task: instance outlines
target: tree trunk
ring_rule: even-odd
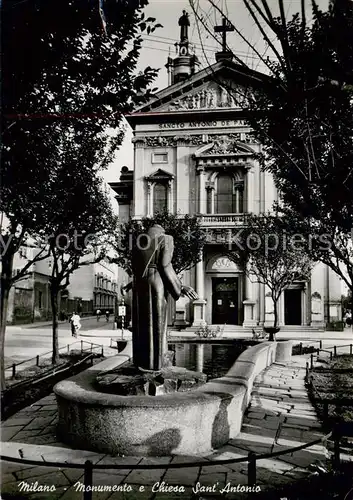
[[[52,345],[53,349],[52,360],[52,364],[58,363],[59,359],[59,355],[58,332],[58,298],[59,290],[56,286],[52,284],[50,288],[51,301],[52,317]]]
[[[8,305],[9,295],[11,287],[11,282],[13,267],[13,254],[11,255],[3,256],[2,259],[1,282],[0,301],[0,370],[0,374],[1,390],[4,390],[6,387],[5,376],[5,336],[7,319],[8,309]]]
[[[278,324],[278,299],[272,298],[273,302],[274,310],[274,328],[276,328]]]

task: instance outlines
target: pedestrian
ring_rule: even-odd
[[[109,310],[106,310],[105,315],[107,323],[109,320],[110,313]]]
[[[73,337],[77,337],[77,333],[80,329],[81,327],[80,316],[74,312],[73,313],[70,319],[71,327],[71,332]]]
[[[96,312],[97,321],[101,320],[100,319],[101,312],[100,309],[97,309]]]

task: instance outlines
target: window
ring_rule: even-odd
[[[167,210],[168,206],[168,189],[166,184],[158,183],[157,182],[154,186],[153,193],[153,210],[154,214]]]
[[[236,199],[233,187],[233,177],[227,174],[219,174],[217,178],[217,184],[215,196],[215,212],[219,214],[234,213],[236,212]]]
[[[168,163],[168,153],[153,153],[152,156],[152,163]]]
[[[40,291],[38,293],[38,305],[39,309],[42,309],[43,305],[43,293],[44,292]]]

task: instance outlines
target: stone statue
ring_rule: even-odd
[[[183,15],[179,18],[179,22],[178,23],[180,27],[180,42],[184,42],[184,41],[188,40],[188,28],[190,25],[189,17],[188,13],[184,10],[183,11]]]
[[[169,293],[176,301],[181,296],[186,296],[192,299],[197,299],[197,295],[191,287],[183,285],[174,270],[171,262],[174,248],[173,237],[165,234],[164,229],[159,225],[153,225],[146,234],[140,236],[132,254],[132,260],[133,282],[122,288],[122,293],[130,288],[133,288],[133,311],[132,315],[133,339],[133,361],[136,366],[144,370],[159,371],[166,363],[166,355],[168,351],[167,338],[167,301]]]

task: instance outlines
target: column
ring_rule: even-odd
[[[214,186],[210,188],[211,190],[211,213],[214,214],[215,212],[215,188]]]
[[[194,317],[192,326],[199,327],[197,326],[202,326],[206,324],[205,318],[205,306],[206,302],[204,299],[204,266],[203,255],[201,252],[201,260],[196,264],[195,269],[196,293],[198,294],[198,298],[193,303],[193,307]]]
[[[147,201],[145,197],[145,189],[144,185],[145,181],[144,176],[144,168],[145,142],[143,138],[138,138],[134,140],[134,186],[133,209],[133,216],[140,217],[146,215],[146,209]]]
[[[195,199],[197,198],[196,183],[196,176],[195,169],[190,167],[191,158],[190,153],[190,147],[186,145],[184,140],[181,138],[177,140],[176,155],[176,164],[174,172],[176,185],[175,197],[176,211],[180,211],[182,214],[193,213],[197,212],[199,206],[195,204]]]
[[[168,210],[169,212],[174,213],[173,200],[173,181],[172,179],[168,181]]]
[[[247,271],[244,277],[244,282],[245,290],[244,294],[245,300],[243,301],[244,309],[244,317],[243,326],[244,328],[256,326],[257,322],[255,315],[255,309],[256,301],[254,298],[254,284],[252,281],[251,275],[249,278],[249,262],[246,262],[245,264]]]
[[[204,344],[196,344],[196,371],[199,372],[203,372],[204,364]]]
[[[205,171],[203,167],[199,167],[198,169],[199,179],[199,213],[201,214],[205,214],[206,212],[206,187],[205,189],[206,181],[206,175]]]
[[[247,210],[245,211],[249,212],[258,213],[258,206],[256,206],[255,197],[255,169],[254,165],[250,164],[249,163],[246,177],[247,201]]]
[[[152,183],[149,181],[148,180],[147,187],[147,214],[148,216],[152,216]]]

